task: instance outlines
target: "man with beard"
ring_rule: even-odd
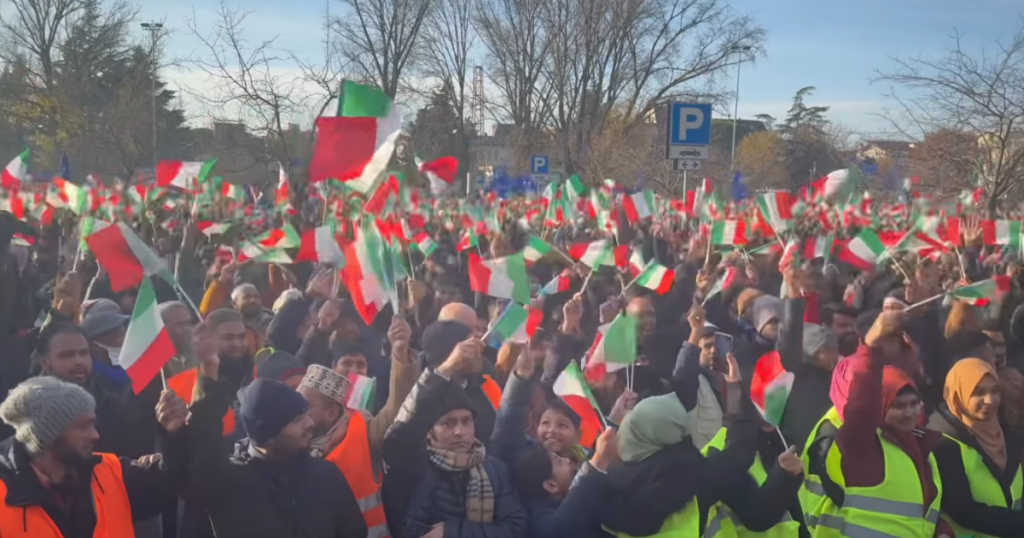
[[[199,308],[202,315],[207,316],[217,309],[227,306],[230,297],[230,305],[241,314],[246,329],[245,340],[250,353],[254,356],[258,350],[262,348],[267,329],[274,316],[271,311],[263,308],[259,291],[253,284],[247,283],[235,285],[235,280],[240,266],[236,263],[229,263],[222,268],[219,277],[211,283],[204,296]]]
[[[856,352],[859,345],[859,339],[856,329],[856,324],[858,313],[856,309],[838,303],[825,306],[821,312],[821,324],[831,329],[838,339],[838,349],[841,357],[847,357],[852,355]]]
[[[164,374],[168,379],[198,365],[192,353],[192,344],[195,326],[190,308],[185,303],[178,301],[172,301],[159,304],[160,311],[164,326],[167,330],[176,351],[176,355],[164,365]]]
[[[138,457],[152,452],[152,437],[140,441],[138,432],[134,431],[140,425],[139,418],[131,410],[133,396],[127,387],[119,388],[105,376],[95,375],[89,343],[79,327],[68,322],[58,322],[50,325],[41,332],[37,342],[42,374],[83,387],[95,400],[96,428],[100,435],[97,450],[127,457]]]
[[[170,391],[164,392],[156,409],[157,419],[165,433],[165,452],[160,460],[134,461],[94,451],[101,438],[96,428],[96,404],[92,396],[80,386],[48,377],[37,377],[24,382],[12,391],[0,408],[0,419],[15,428],[16,435],[0,443],[0,528],[5,536],[49,538],[97,536],[134,537],[132,521],[155,517],[168,502],[172,502],[185,476],[187,452],[184,428],[187,412],[185,404]]]
[[[216,355],[219,359],[220,379],[236,391],[248,384],[255,378],[255,374],[252,354],[246,342],[247,329],[239,312],[227,309],[213,311],[207,318],[202,329],[212,340],[211,344],[216,350]],[[168,379],[167,386],[187,403],[191,404],[198,377],[198,368],[193,368]],[[235,413],[229,408],[223,418],[222,434],[226,436],[234,432],[236,425]],[[202,353],[196,352],[201,357]]]
[[[240,421],[247,437],[237,444],[233,455],[222,452],[219,436],[222,416],[235,396],[235,385],[224,377],[225,370],[216,355],[201,357],[200,395],[191,408],[190,426],[194,428],[191,450],[194,460],[189,478],[191,488],[184,495],[188,502],[206,513],[205,527],[186,535],[192,538],[219,537],[243,537],[247,538],[301,536],[308,538],[366,538],[367,529],[352,491],[341,472],[331,463],[309,456],[314,424],[308,413],[308,405],[303,396],[278,381],[260,378],[238,392]]]
[[[383,538],[389,535],[385,514],[381,502],[379,482],[382,472],[382,448],[384,436],[394,420],[418,376],[419,368],[409,357],[410,326],[402,316],[393,316],[388,335],[391,346],[391,388],[387,402],[379,413],[374,416],[345,408],[351,383],[346,372],[330,369],[317,364],[310,365],[298,388],[299,393],[307,400],[314,431],[311,454],[334,464],[341,470],[357,499],[369,531],[368,538]]]

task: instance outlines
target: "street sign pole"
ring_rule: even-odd
[[[684,169],[683,172],[683,185],[684,197],[687,190],[688,172],[688,171]]]

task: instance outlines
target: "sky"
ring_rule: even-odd
[[[870,81],[881,71],[893,68],[891,57],[939,56],[951,45],[953,32],[959,32],[968,50],[992,49],[998,38],[1008,39],[1021,23],[1022,5],[1019,0],[859,0],[855,2],[832,0],[729,0],[735,11],[752,15],[767,31],[766,56],[741,66],[739,116],[746,119],[762,112],[783,119],[795,91],[804,86],[817,87],[808,104],[832,107],[827,116],[862,137],[880,136],[891,129],[881,115],[894,104],[885,98],[889,85]],[[250,0],[242,4],[228,1],[230,6],[242,5],[250,14],[245,30],[252,41],[276,37],[276,45],[315,62],[321,56],[322,22],[328,1],[336,14],[341,9],[335,0]],[[198,50],[194,39],[188,32],[183,21],[194,9],[201,23],[212,22],[219,0],[197,0],[169,3],[156,0],[141,0],[141,14],[144,19],[163,20],[172,31],[167,42],[169,54],[182,57]],[[177,69],[171,74],[172,84],[201,88],[208,84],[201,74]],[[735,86],[734,70],[723,82],[729,89]]]

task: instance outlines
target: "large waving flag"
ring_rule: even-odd
[[[124,222],[118,222],[95,231],[84,239],[100,264],[107,272],[112,291],[117,292],[138,286],[146,276],[167,275],[166,263]]]
[[[0,173],[0,186],[6,189],[17,188],[26,180],[30,155],[30,149],[26,149],[11,161]]]
[[[162,187],[173,186],[185,190],[191,190],[195,188],[197,183],[205,183],[216,164],[216,159],[204,162],[192,162],[167,160],[158,162],[156,169],[156,179],[157,185]]]
[[[175,355],[176,351],[164,324],[152,285],[149,278],[143,278],[141,283],[130,323],[117,361],[132,381],[132,387],[135,394],[139,394],[159,372],[162,367]]]
[[[375,87],[360,85],[347,80],[342,82],[336,117],[321,117],[316,120],[316,140],[312,157],[309,164],[309,182],[315,182],[332,179],[348,182],[347,186],[363,193],[369,192],[390,161],[402,126],[402,116],[398,108],[384,92]]]
[[[494,297],[514,300],[521,304],[529,303],[531,294],[525,266],[525,261],[522,253],[515,254],[507,257],[491,260],[481,260],[479,256],[471,252],[469,256],[469,276],[472,290]]]

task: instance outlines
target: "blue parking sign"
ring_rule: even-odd
[[[531,174],[549,174],[549,157],[547,156],[536,155],[531,157]]]

